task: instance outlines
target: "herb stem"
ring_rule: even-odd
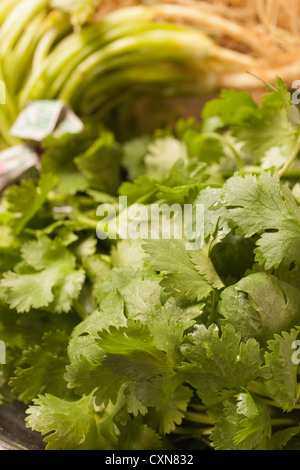
[[[283,177],[288,170],[292,165],[296,159],[299,153],[300,149],[300,137],[299,135],[297,142],[297,143],[289,159],[283,167],[278,173],[280,177]]]
[[[78,214],[80,215],[77,215],[76,220],[84,225],[86,225],[88,228],[95,229],[97,228],[99,221],[96,220],[86,216],[82,214]]]
[[[282,409],[282,406],[273,401],[273,400],[265,398],[261,398],[262,401],[267,405],[277,408]],[[300,409],[300,404],[296,405],[294,405],[293,409]]]
[[[192,435],[195,430],[195,428],[186,428],[181,426],[177,426],[176,428],[171,431],[171,434],[181,435],[185,435],[192,436]],[[197,431],[199,430],[197,429],[196,429]],[[199,429],[201,429],[200,427]]]
[[[222,144],[228,147],[228,148],[232,153],[235,158],[240,171],[244,168],[244,163],[242,159],[234,147],[231,143],[225,136],[221,135],[216,132],[209,132],[211,133],[207,133],[207,135],[212,137],[219,141]]]
[[[158,190],[155,186],[155,189],[150,191],[151,192],[146,193],[145,195],[140,197],[135,203],[136,204],[144,204],[149,202],[153,196],[155,196]]]
[[[296,426],[300,424],[296,421],[292,419],[272,419],[271,421],[271,425],[274,426]]]
[[[78,300],[77,300],[73,302],[73,306],[75,310],[81,319],[84,320],[88,317],[88,315]]]
[[[211,418],[210,418],[206,415],[201,413],[187,412],[185,415],[185,419],[196,423],[204,424],[213,425],[213,422]]]
[[[209,436],[211,433],[213,428],[212,427],[204,428],[201,427],[197,428],[193,427],[189,428],[181,426],[177,426],[176,428],[171,431],[171,434],[182,435],[193,437],[193,435],[197,434],[197,435],[201,433],[203,437],[204,436]]]
[[[244,176],[244,175],[249,174],[257,175],[261,175],[264,172],[269,170],[265,169],[260,168],[262,167],[257,166],[248,166],[241,169],[239,169],[239,173]],[[299,178],[300,176],[300,169],[291,169],[287,171],[286,171],[284,175],[281,177],[290,178]],[[227,171],[229,172],[224,172],[225,177],[229,177],[233,176],[234,172],[235,171]]]
[[[189,407],[190,408],[194,409],[192,410],[201,411],[206,411],[207,409],[206,407],[202,405],[190,404]]]

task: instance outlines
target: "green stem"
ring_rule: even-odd
[[[258,166],[248,166],[241,169],[240,168],[239,173],[244,176],[244,175],[249,174],[257,175],[258,176],[267,171]],[[293,169],[286,171],[286,173],[281,177],[288,178],[299,178],[300,176],[300,169]],[[225,178],[226,177],[231,177],[234,173],[236,171],[229,171],[224,173]]]
[[[202,430],[202,428],[187,428],[180,426],[179,426],[175,428],[175,429],[171,431],[171,434],[182,435],[186,435],[191,437],[193,433],[196,429],[196,431]]]
[[[198,436],[199,435],[202,434],[202,436],[206,435],[206,436],[211,434],[213,428],[211,427],[206,428],[200,427],[199,428],[191,427],[189,428],[181,426],[177,426],[172,432],[171,430],[171,434],[181,435],[183,436],[185,435],[190,437],[191,439],[196,432]],[[211,443],[208,444],[211,445]]]
[[[300,423],[292,419],[272,419],[271,421],[271,425],[274,426],[296,426]]]
[[[202,405],[199,405],[191,404],[190,403],[189,408],[191,408],[196,411],[200,411],[203,412],[203,411],[205,412],[206,411],[206,407]]]
[[[79,302],[78,300],[77,300],[73,302],[73,306],[75,310],[81,319],[84,320],[88,317],[88,315],[82,306]]]
[[[289,159],[284,166],[278,173],[280,177],[283,177],[288,170],[292,165],[296,159],[299,153],[300,149],[300,137],[299,135],[297,142],[297,143]]]
[[[155,196],[158,191],[156,187],[155,189],[149,192],[141,197],[136,201],[135,200],[135,204],[145,204],[150,202],[153,196]]]
[[[76,221],[77,221],[88,227],[88,228],[95,229],[97,228],[99,221],[96,220],[88,217],[81,214],[77,215],[76,216]]]
[[[265,398],[261,398],[261,399],[266,405],[281,409],[282,411],[282,406],[274,402],[273,400]],[[296,405],[294,405],[293,409],[300,409],[300,404]]]
[[[211,418],[210,418],[206,415],[201,413],[187,412],[186,411],[185,418],[186,420],[191,421],[197,423],[203,424],[212,425],[214,424]]]
[[[244,167],[244,163],[240,156],[234,147],[226,137],[215,132],[210,132],[205,134],[208,136],[210,136],[221,142],[219,143],[226,145],[230,150],[234,156],[238,165],[238,166],[241,171]]]

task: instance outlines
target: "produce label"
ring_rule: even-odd
[[[40,142],[46,137],[51,134],[59,136],[66,133],[75,133],[83,131],[84,126],[82,122],[63,100],[43,100],[41,101],[34,101],[28,104],[26,108],[20,113],[10,131],[11,135],[29,141]]]
[[[64,134],[71,133],[78,133],[84,130],[84,125],[83,123],[78,117],[69,107],[65,106],[60,121],[55,130],[54,133],[55,136],[58,137]]]
[[[45,100],[41,101],[34,101],[28,104],[26,108],[20,113],[10,131],[11,135],[26,140],[38,142],[42,141],[45,137],[53,133],[56,127],[65,105],[64,101],[58,100]]]
[[[28,145],[24,144],[12,147],[0,152],[0,192],[6,187],[17,179],[28,170],[33,167],[38,165],[39,161],[37,153]]]

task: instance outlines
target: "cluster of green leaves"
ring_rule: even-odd
[[[39,180],[24,180],[8,189],[2,197],[0,212],[0,338],[7,344],[7,364],[2,366],[0,398],[3,402],[20,400],[28,405],[27,426],[46,436],[47,449],[204,449],[247,450],[299,448],[300,412],[297,353],[295,347],[300,327],[299,297],[300,293],[300,218],[297,162],[291,170],[297,152],[300,133],[298,115],[286,86],[277,78],[276,88],[265,96],[261,105],[256,104],[249,94],[228,90],[205,107],[201,122],[191,119],[178,121],[174,130],[159,130],[152,136],[135,137],[124,143],[117,143],[109,130],[87,126],[81,134],[47,138],[43,143],[44,150]],[[118,195],[127,196],[129,204],[191,204],[195,211],[200,203],[205,209],[202,246],[189,252],[186,241],[173,238],[137,240],[124,239],[100,240],[95,234],[102,222],[96,216],[97,206],[105,202],[115,207],[118,221],[124,216],[118,207]]]

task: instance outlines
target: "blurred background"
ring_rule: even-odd
[[[265,87],[253,74],[272,84],[277,74],[291,86],[300,74],[300,60],[298,56],[299,22],[299,2],[295,0],[176,0],[161,1],[142,0],[0,0],[0,77],[7,87],[7,104],[0,109],[1,146],[4,148],[18,143],[9,131],[17,116],[30,100],[43,99],[62,99],[67,101],[80,118],[100,120],[113,127],[119,138],[150,131],[173,121],[179,116],[191,115],[199,117],[203,103],[219,93],[220,88],[233,88],[250,91],[257,101]]]

